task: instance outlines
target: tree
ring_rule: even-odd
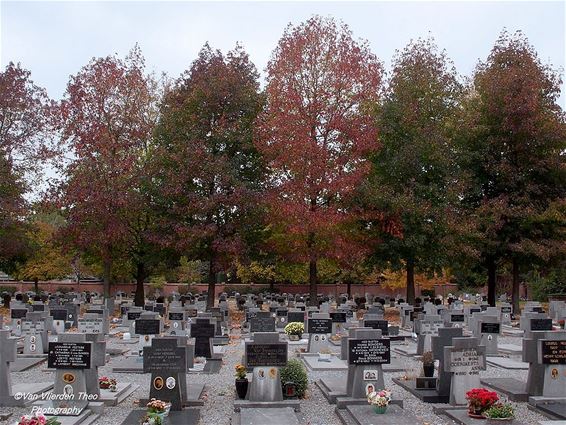
[[[373,256],[373,262],[389,266],[396,270],[405,268],[407,302],[413,303],[415,298],[415,273],[435,274],[442,271],[446,256],[446,240],[449,230],[447,219],[455,193],[451,191],[454,181],[453,172],[452,117],[457,109],[461,89],[456,72],[443,51],[439,51],[432,39],[419,40],[410,43],[394,57],[392,73],[384,99],[377,109],[376,117],[380,135],[381,149],[374,155],[372,173],[361,192],[361,201],[368,208],[384,211],[398,226],[398,232],[392,232],[382,226],[371,226],[380,242]]]
[[[0,241],[0,267],[6,271],[13,270],[17,260],[21,260],[27,249],[25,220],[28,206],[23,196],[30,188],[31,179],[38,176],[42,167],[42,160],[46,158],[49,152],[51,104],[44,90],[33,83],[30,72],[10,62],[4,71],[0,73]]]
[[[184,73],[166,97],[156,135],[159,148],[155,156],[155,197],[161,210],[166,212],[163,234],[168,234],[167,244],[189,258],[208,262],[208,307],[214,306],[216,273],[226,268],[237,258],[245,254],[245,233],[256,226],[257,195],[262,183],[262,170],[257,152],[252,142],[253,124],[262,104],[259,88],[257,71],[242,48],[238,46],[226,55],[205,45],[188,71]]]
[[[16,274],[16,277],[22,280],[32,280],[35,285],[35,293],[39,294],[38,282],[46,280],[63,278],[71,273],[72,256],[68,254],[62,254],[60,249],[57,245],[54,237],[57,227],[60,223],[57,224],[57,217],[53,216],[38,214],[33,219],[32,227],[30,226],[28,238],[31,242],[32,252],[23,263],[19,264]]]
[[[123,258],[130,262],[137,282],[135,301],[137,305],[143,305],[144,297],[143,282],[149,275],[149,266],[158,260],[159,249],[152,231],[155,218],[147,189],[151,183],[148,168],[152,146],[151,137],[157,117],[158,90],[156,81],[152,77],[145,74],[143,57],[137,45],[124,60],[112,56],[94,59],[75,76],[71,77],[65,97],[61,104],[62,142],[72,154],[63,168],[65,179],[59,188],[58,201],[64,212],[67,222],[63,233],[67,241],[83,251],[100,259],[104,267],[104,294],[108,297],[112,264],[115,259]]]
[[[267,67],[267,106],[258,121],[257,147],[263,155],[270,174],[270,185],[266,200],[276,240],[272,247],[287,257],[309,264],[310,304],[316,304],[318,275],[317,264],[321,258],[331,258],[349,261],[362,250],[354,242],[359,235],[348,225],[356,219],[354,211],[345,207],[355,188],[366,176],[370,167],[367,156],[377,148],[377,132],[369,112],[369,106],[377,101],[381,82],[382,66],[364,41],[355,41],[346,25],[316,16],[296,27],[289,26],[285,31]]]
[[[513,261],[514,273],[513,303],[518,312],[518,268],[521,263],[527,265],[537,258],[545,261],[564,251],[565,220],[564,205],[566,170],[564,159],[566,140],[564,113],[557,103],[561,82],[559,75],[548,65],[543,65],[527,39],[519,32],[512,36],[503,31],[485,62],[477,66],[466,102],[459,156],[459,165],[465,174],[466,187],[461,204],[478,234],[473,243],[488,271],[488,302],[495,306],[497,266],[507,259]]]

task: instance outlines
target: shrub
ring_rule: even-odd
[[[493,405],[484,412],[484,416],[491,419],[497,419],[512,418],[515,416],[514,409],[512,405],[508,403],[496,403]]]
[[[306,369],[302,362],[297,359],[290,359],[285,367],[281,368],[280,372],[281,374],[281,380],[282,386],[289,382],[293,382],[295,384],[296,394],[298,398],[304,398],[308,385],[308,377]]]
[[[0,286],[0,293],[7,292],[11,295],[13,296],[15,293],[17,288],[14,286]]]
[[[287,335],[302,335],[304,332],[304,323],[298,322],[291,322],[285,326],[284,331]]]

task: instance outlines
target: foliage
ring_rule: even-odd
[[[381,149],[374,155],[372,174],[362,188],[359,201],[368,209],[387,211],[387,222],[394,223],[395,231],[379,222],[367,225],[380,241],[371,259],[374,263],[384,265],[393,270],[406,269],[407,302],[414,302],[414,271],[429,274],[441,272],[446,260],[449,229],[450,206],[457,193],[452,191],[454,164],[452,152],[453,116],[458,107],[458,102],[461,90],[457,74],[444,52],[439,50],[432,39],[419,40],[410,43],[394,57],[392,75],[383,101],[376,109],[376,122],[380,132]]]
[[[236,271],[238,279],[244,284],[255,283],[266,283],[275,280],[276,276],[275,270],[275,266],[270,264],[264,265],[257,261],[252,261],[246,265],[242,264],[240,261],[236,261]]]
[[[70,255],[62,254],[54,239],[54,235],[57,230],[56,226],[48,216],[36,215],[29,231],[28,236],[32,253],[28,256],[24,262],[18,265],[15,275],[18,279],[25,280],[39,281],[62,278],[72,273]]]
[[[13,296],[17,290],[17,287],[13,286],[0,286],[0,293],[2,293],[6,292],[12,295]]]
[[[304,323],[298,322],[290,322],[285,326],[284,331],[287,335],[301,335],[305,332]]]
[[[179,260],[179,265],[177,269],[177,282],[182,283],[198,283],[202,281],[203,273],[203,263],[198,260],[190,260],[185,256],[181,256]]]
[[[167,281],[164,276],[160,275],[156,276],[152,276],[150,280],[150,284],[153,289],[161,289],[166,285]]]
[[[295,384],[296,394],[299,399],[304,398],[308,387],[308,377],[306,369],[304,365],[300,360],[296,359],[289,359],[286,366],[280,369],[280,374],[282,387],[286,383],[291,382]]]
[[[71,246],[98,258],[103,265],[106,295],[108,294],[112,263],[117,259],[123,259],[131,263],[138,285],[136,293],[136,304],[143,302],[143,281],[149,275],[152,264],[159,261],[153,230],[155,220],[147,190],[149,174],[148,169],[148,159],[151,149],[151,136],[157,116],[158,85],[152,77],[145,74],[143,57],[137,45],[124,60],[114,56],[94,59],[70,79],[65,97],[61,103],[60,116],[62,131],[62,147],[70,151],[72,157],[62,164],[64,179],[59,185],[56,200],[65,213],[67,222],[61,235],[67,246]]]
[[[493,419],[512,418],[516,415],[515,414],[513,406],[509,403],[496,403],[482,413],[487,418]]]
[[[458,165],[463,174],[459,178],[463,187],[462,200],[459,211],[468,231],[461,250],[475,256],[484,263],[488,273],[488,302],[495,306],[496,273],[504,260],[511,259],[524,264],[532,264],[537,258],[546,261],[564,251],[565,235],[564,203],[566,170],[563,153],[566,146],[564,113],[557,104],[561,82],[559,74],[539,60],[534,49],[520,32],[511,35],[504,31],[500,36],[486,61],[478,65],[473,77],[473,82],[463,103],[462,127],[458,132]]]
[[[226,55],[205,45],[194,62],[166,95],[156,136],[158,148],[154,156],[154,196],[162,210],[167,212],[163,220],[165,244],[190,258],[208,262],[209,303],[213,302],[212,292],[216,273],[230,266],[234,259],[246,254],[246,234],[253,231],[258,222],[256,193],[262,182],[262,170],[257,152],[252,143],[252,125],[262,104],[259,88],[257,71],[242,48],[238,46]]]
[[[540,270],[536,269],[536,268],[528,273],[525,280],[528,286],[530,295],[533,300],[544,302],[548,301],[549,294],[563,294],[566,292],[566,288],[564,282],[566,282],[566,270],[564,267],[564,262],[562,265],[556,268],[551,268],[543,275]]]
[[[372,124],[367,105],[376,102],[381,81],[382,67],[366,42],[355,42],[347,25],[337,25],[335,21],[316,16],[296,27],[288,26],[272,55],[267,67],[266,107],[258,119],[256,144],[264,159],[270,173],[269,187],[265,197],[270,219],[269,248],[294,262],[308,263],[311,298],[316,301],[317,265],[320,258],[336,258],[348,264],[364,251],[358,234],[352,224],[356,211],[345,209],[346,203],[358,183],[367,175],[369,164],[365,159],[369,153],[376,149],[376,129]]]

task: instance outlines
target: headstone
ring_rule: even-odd
[[[12,386],[10,372],[10,363],[15,362],[17,355],[17,345],[16,347],[17,338],[10,338],[10,330],[0,330],[0,406],[10,406],[15,405],[12,390]]]
[[[204,357],[208,359],[212,358],[213,354],[213,348],[212,339],[215,334],[215,326],[206,320],[200,321],[202,319],[197,319],[196,323],[191,324],[190,331],[192,339],[195,338],[195,357]]]
[[[143,354],[143,361],[144,373],[151,373],[150,390],[150,398],[156,398],[156,399],[171,402],[171,411],[178,411],[182,410],[182,404],[186,395],[182,393],[181,381],[186,379],[187,366],[186,353],[186,348],[178,346],[178,340],[171,338],[154,338],[150,347],[144,347]]]
[[[432,337],[432,350],[434,359],[439,361],[437,385],[436,386],[438,395],[442,397],[450,397],[451,377],[451,373],[445,370],[445,364],[447,360],[444,356],[444,348],[452,345],[453,338],[460,338],[463,336],[463,332],[462,328],[438,328],[438,335]]]
[[[444,347],[444,358],[446,362],[444,365],[444,370],[451,373],[450,405],[463,405],[467,404],[465,396],[469,390],[480,387],[480,377],[479,372],[486,369],[485,346],[479,346],[477,338],[453,338],[453,346]]]
[[[557,332],[549,332],[544,339],[539,340],[538,349],[538,362],[544,365],[544,379],[542,397],[551,397],[566,398],[566,331],[559,331]]]

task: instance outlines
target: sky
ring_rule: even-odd
[[[262,75],[272,52],[288,23],[297,24],[316,14],[335,17],[349,25],[355,37],[368,40],[372,50],[388,68],[396,49],[402,49],[411,39],[433,36],[440,48],[444,48],[461,75],[470,76],[479,60],[485,60],[503,28],[511,32],[522,30],[536,49],[543,63],[552,65],[563,73],[565,53],[565,31],[566,13],[564,1],[443,1],[287,2],[267,2],[111,1],[88,2],[84,1],[0,1],[0,58],[2,69],[10,61],[19,62],[32,72],[32,79],[39,85],[45,87],[52,98],[59,99],[63,96],[70,76],[74,74],[92,58],[116,53],[123,56],[138,42],[141,48],[149,70],[175,78],[188,68],[205,42],[223,51],[230,50],[240,41]],[[564,107],[566,98],[563,86],[560,104]]]

